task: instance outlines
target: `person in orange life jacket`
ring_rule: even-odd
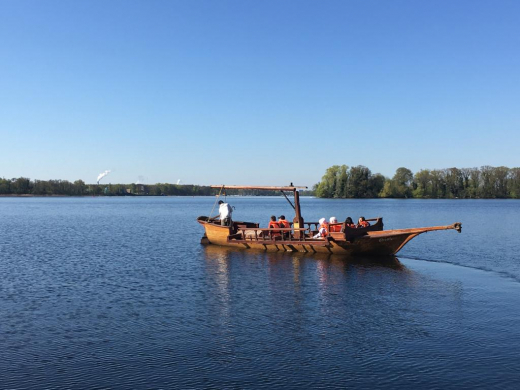
[[[279,223],[276,221],[276,217],[274,215],[270,217],[270,221],[268,225],[268,228],[279,228],[281,227]],[[272,230],[274,231],[270,231],[270,235],[273,237],[277,237],[281,236],[281,235],[280,231]]]
[[[366,221],[364,217],[360,217],[358,221],[358,223],[357,227],[360,228],[366,227],[370,226],[370,223],[367,221]]]
[[[353,222],[352,218],[351,217],[347,217],[344,223],[345,225],[345,227],[356,228],[356,226]]]
[[[319,228],[318,233],[312,238],[323,238],[327,236],[328,234],[328,224],[325,218],[321,218],[319,221]]]
[[[289,228],[291,227],[289,222],[286,220],[284,215],[281,215],[279,218],[278,223],[281,228]],[[283,231],[282,234],[285,237],[290,237],[290,232],[288,231]]]
[[[337,220],[336,217],[331,217],[329,220],[330,224],[329,225],[329,231],[332,232],[340,232],[341,230],[341,225],[334,225],[332,224],[337,224]]]
[[[219,206],[219,215],[221,223],[221,226],[231,226],[232,220],[232,208],[229,204],[224,202],[221,200],[218,202]]]
[[[290,228],[290,224],[289,221],[286,220],[284,215],[282,215],[279,217],[278,224],[283,228]]]

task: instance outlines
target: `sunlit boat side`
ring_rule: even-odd
[[[341,232],[331,232],[324,238],[312,238],[318,228],[318,222],[305,222],[301,214],[298,189],[307,187],[289,186],[285,187],[265,186],[229,186],[219,185],[210,187],[225,189],[244,189],[281,191],[294,209],[296,213],[290,228],[260,228],[258,223],[253,222],[233,221],[232,226],[221,226],[219,219],[201,216],[196,220],[205,228],[205,234],[201,240],[202,244],[216,245],[246,249],[253,249],[272,252],[300,252],[337,254],[350,256],[357,255],[395,255],[411,240],[417,236],[426,232],[452,229],[461,232],[461,223],[457,222],[450,225],[404,229],[384,230],[383,218],[367,219],[374,224],[365,228],[350,228],[341,223]],[[290,201],[285,192],[293,192],[294,204]],[[283,232],[283,235],[276,235],[272,232]]]

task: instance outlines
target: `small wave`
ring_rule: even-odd
[[[479,266],[473,266],[456,262],[453,262],[440,259],[427,259],[419,257],[413,256],[399,256],[399,259],[404,259],[422,261],[428,262],[435,263],[447,264],[457,266],[463,268],[480,271],[491,273],[498,275],[503,278],[509,279],[517,283],[520,283],[520,276],[509,272],[503,271],[498,271],[491,268]]]

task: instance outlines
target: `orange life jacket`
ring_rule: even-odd
[[[341,224],[337,224],[339,225],[330,225],[330,229],[329,227],[330,232],[340,232],[341,230]]]
[[[325,230],[325,232],[321,234],[322,237],[326,237],[327,236],[329,231],[329,227],[327,222],[326,222],[322,224],[321,223],[319,230],[320,232],[323,227]]]
[[[366,227],[370,226],[370,223],[366,221],[362,221],[359,223],[359,227]]]
[[[279,223],[275,221],[270,221],[268,227],[269,228],[279,228],[281,227]],[[274,236],[278,236],[280,235],[280,231],[279,231],[273,230],[275,231],[271,231],[271,235]]]
[[[278,221],[279,227],[284,228],[290,228],[290,223],[286,220],[280,220]]]

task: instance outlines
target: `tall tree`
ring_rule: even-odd
[[[431,193],[431,177],[430,170],[424,169],[417,172],[414,176],[414,183],[416,184],[416,188],[413,191],[412,195],[416,198],[430,198],[432,194]]]
[[[339,169],[338,174],[337,172],[336,179],[334,197],[337,198],[345,198],[347,195],[347,189],[349,176],[347,172],[348,168],[346,165],[342,165]]]
[[[482,187],[481,171],[477,168],[470,168],[469,175],[468,187],[469,197],[472,198],[478,198],[482,196],[482,191],[481,187]]]
[[[30,194],[32,189],[32,184],[30,180],[30,179],[22,177],[18,178],[13,178],[11,181],[11,189],[14,194]]]
[[[494,198],[495,179],[493,169],[493,167],[489,166],[482,166],[480,170],[481,170],[481,186],[482,184],[481,196],[485,198]]]
[[[370,196],[369,183],[369,179],[371,175],[371,170],[364,166],[360,165],[350,169],[349,182],[349,197],[358,198],[366,198]]]
[[[386,180],[386,179],[382,174],[378,173],[374,174],[369,177],[368,190],[368,197],[373,198],[377,198],[384,187]]]
[[[447,192],[446,197],[451,198],[459,198],[463,190],[463,181],[460,170],[456,168],[450,168],[445,170],[444,174],[446,182],[446,186]]]
[[[497,198],[506,198],[508,195],[508,182],[509,168],[501,166],[494,168],[494,193]]]
[[[325,174],[322,178],[321,182],[318,185],[316,193],[316,196],[324,198],[331,198],[335,195],[336,178],[340,168],[338,165],[334,165],[326,170]]]
[[[404,198],[408,198],[412,196],[413,173],[408,169],[403,167],[399,167],[393,177],[390,181],[386,181],[382,191],[381,192],[381,197]]]
[[[517,199],[520,199],[520,168],[514,168],[510,169],[508,177],[509,177],[508,186],[509,193],[509,197]]]

